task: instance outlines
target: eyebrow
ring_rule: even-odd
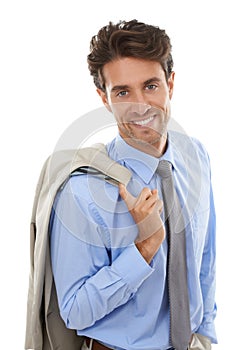
[[[154,78],[151,78],[146,81],[145,81],[143,85],[148,85],[154,82],[160,82],[161,80],[161,79],[157,77],[152,77]]]
[[[117,85],[113,87],[112,86],[111,92],[115,92],[128,89],[130,87],[127,85]]]
[[[128,85],[116,85],[112,87],[111,92],[115,92],[123,90],[126,90],[130,88],[130,86]],[[160,82],[161,80],[161,79],[157,77],[153,77],[149,79],[142,83],[144,84],[141,85],[145,86],[150,84],[154,82]]]

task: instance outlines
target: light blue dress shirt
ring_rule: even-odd
[[[120,198],[118,188],[95,177],[75,172],[58,192],[51,216],[51,259],[61,315],[67,327],[77,330],[78,334],[93,338],[115,349],[146,350],[163,350],[171,347],[169,340],[169,324],[168,291],[166,284],[166,270],[168,250],[167,238],[162,244],[149,266],[143,258],[134,244],[137,233],[137,228],[123,200]],[[215,292],[215,212],[211,186],[209,158],[204,148],[198,141],[176,132],[170,132],[167,151],[159,160],[130,146],[118,135],[107,147],[109,156],[130,170],[133,176],[126,188],[136,197],[144,187],[158,188],[161,197],[160,183],[161,179],[155,173],[160,159],[166,159],[172,163],[175,186],[182,205],[186,228],[188,280],[189,286],[191,324],[192,332],[197,332],[209,337],[212,342],[217,342],[214,325],[214,319],[216,315]]]

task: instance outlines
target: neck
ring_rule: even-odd
[[[136,149],[140,150],[140,151],[148,154],[154,157],[159,158],[164,154],[167,148],[168,144],[168,138],[163,136],[161,136],[161,137],[157,142],[153,144],[145,142],[140,140],[136,140],[129,138],[124,139],[125,142]]]

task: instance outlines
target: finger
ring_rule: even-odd
[[[149,190],[151,189],[146,188],[144,194],[143,193],[141,199],[143,199],[143,201],[145,197],[145,202],[148,206],[150,206],[154,205],[156,201],[158,198],[158,193],[157,189]]]
[[[138,197],[138,201],[140,202],[144,201],[148,199],[152,196],[152,192],[151,189],[150,189],[146,187],[145,188],[144,187]]]
[[[163,208],[163,201],[159,199],[156,201],[155,208],[160,214],[162,212]]]
[[[157,193],[154,193],[152,194],[144,201],[141,203],[147,208],[149,208],[155,205],[156,201],[158,200],[158,196]]]
[[[160,213],[162,212],[163,208],[163,201],[159,199],[158,195],[158,191],[159,190],[155,189],[153,191],[152,189],[152,194],[156,194],[157,198],[155,203],[155,207],[154,209],[158,211]]]
[[[125,200],[127,196],[127,191],[125,185],[121,183],[119,183],[119,193],[123,200]]]
[[[121,197],[125,202],[129,210],[134,206],[136,199],[126,188],[125,185],[121,184],[119,184],[119,192]]]

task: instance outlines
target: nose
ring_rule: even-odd
[[[147,100],[145,95],[144,95],[143,91],[139,90],[138,91],[134,91],[133,95],[131,96],[130,105],[130,112],[133,113],[137,114],[141,116],[143,115],[149,110],[150,106]]]
[[[145,116],[143,115],[147,114],[148,110],[150,110],[151,106],[149,104],[140,102],[131,102],[130,105],[130,113],[139,116]]]

